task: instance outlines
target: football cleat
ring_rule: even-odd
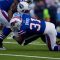
[[[6,50],[6,48],[4,47],[0,47],[0,50]]]

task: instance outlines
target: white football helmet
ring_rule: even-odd
[[[22,22],[23,21],[18,18],[12,18],[10,22],[11,28],[12,31],[16,31],[20,30],[21,24]]]
[[[24,11],[25,10],[29,10],[29,4],[26,2],[22,2],[18,3],[17,7],[17,11],[20,13]]]

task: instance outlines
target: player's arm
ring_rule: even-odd
[[[10,20],[12,18],[14,11],[15,13],[17,9],[17,5],[19,1],[18,0],[14,0],[14,1],[11,6],[9,10],[8,9],[8,14]]]
[[[21,31],[17,33],[19,34],[16,36],[15,37],[16,33],[13,37],[13,39],[15,39],[18,43],[19,44],[21,45],[24,41],[26,34],[26,32],[25,31]]]

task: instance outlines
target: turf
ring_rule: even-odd
[[[20,46],[17,42],[12,39],[7,39],[7,37],[4,41],[5,43],[3,43],[5,47],[7,50],[3,51],[1,49],[0,54],[0,60],[60,60],[60,51],[57,52],[53,51],[49,51],[47,45],[40,45],[42,44],[46,44],[42,42],[40,38],[32,43],[33,44],[30,44],[26,46]],[[7,42],[12,42],[10,43],[6,43]]]

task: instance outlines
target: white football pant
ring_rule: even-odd
[[[9,20],[7,12],[3,10],[0,10],[0,23],[4,25],[3,26],[10,28],[10,23],[7,21]]]
[[[47,36],[47,40],[48,48],[52,48],[50,49],[54,50],[54,48],[56,45],[56,37],[57,33],[55,27],[56,26],[52,23],[48,22],[46,22],[46,28],[44,32],[44,34],[47,34],[48,38]]]

